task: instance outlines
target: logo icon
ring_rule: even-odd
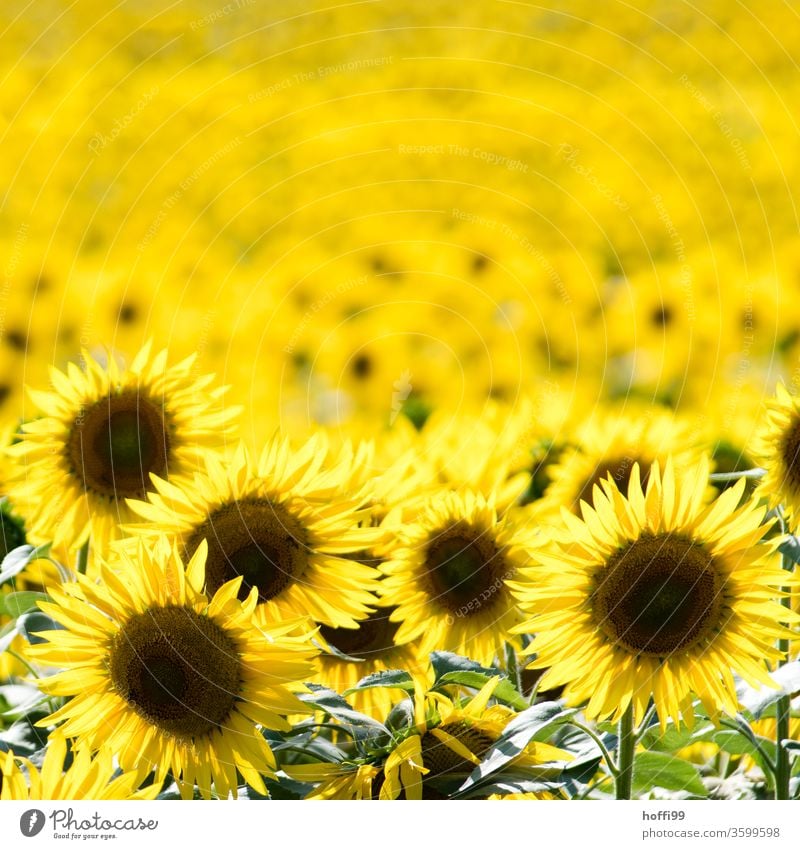
[[[46,819],[44,814],[41,810],[35,809],[26,810],[21,816],[20,821],[20,829],[23,835],[27,837],[33,837],[39,834],[44,827]]]

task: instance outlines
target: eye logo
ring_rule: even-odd
[[[27,837],[33,837],[39,834],[43,828],[45,823],[45,815],[41,810],[35,809],[30,809],[22,814],[20,821],[20,829],[23,835]]]

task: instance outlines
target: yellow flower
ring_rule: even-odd
[[[759,484],[756,494],[765,496],[773,508],[781,503],[786,514],[793,522],[800,507],[800,400],[786,390],[783,384],[779,383],[776,388],[776,395],[769,404],[766,424],[757,438],[756,459],[767,470]]]
[[[400,643],[419,638],[421,653],[445,648],[488,665],[496,655],[503,656],[505,641],[513,639],[512,629],[519,621],[519,613],[505,583],[527,559],[532,534],[498,517],[493,502],[478,494],[467,491],[462,493],[444,492],[431,499],[418,521],[399,528],[399,542],[381,568],[387,576],[379,590],[385,604],[398,607],[391,618],[402,623],[395,638]]]
[[[119,537],[118,524],[134,518],[124,499],[142,497],[152,489],[150,474],[179,478],[194,469],[199,453],[223,447],[235,409],[214,409],[224,390],[206,391],[212,376],[197,377],[192,374],[193,356],[168,368],[166,350],[152,357],[148,343],[125,370],[111,356],[105,366],[84,354],[85,371],[70,363],[65,374],[52,368],[53,391],[28,390],[42,417],[23,424],[21,441],[7,450],[16,458],[17,467],[10,495],[27,522],[33,540],[75,549],[91,537],[93,549],[104,554],[110,541]]]
[[[61,723],[60,732],[95,750],[106,744],[115,752],[123,769],[135,771],[139,781],[154,769],[157,784],[171,771],[185,797],[191,797],[195,783],[205,799],[213,792],[224,798],[237,792],[237,772],[260,793],[266,792],[262,777],[276,766],[270,749],[257,726],[288,731],[286,715],[308,712],[292,690],[313,674],[312,658],[317,654],[307,634],[292,635],[298,622],[285,622],[267,629],[254,625],[255,591],[242,603],[237,599],[241,578],[224,584],[213,596],[203,594],[207,545],[201,544],[185,569],[177,551],[162,543],[150,549],[140,544],[135,558],[123,553],[114,568],[101,562],[99,585],[80,575],[77,583],[50,590],[55,602],[40,605],[64,629],[42,632],[47,642],[29,647],[29,655],[40,663],[62,670],[40,682],[43,692],[69,698],[67,703],[39,724]]]
[[[140,780],[135,772],[126,772],[117,776],[111,749],[105,747],[93,756],[88,748],[81,748],[74,752],[72,762],[65,768],[65,758],[67,754],[66,738],[57,730],[50,734],[41,769],[37,768],[29,759],[15,756],[13,751],[7,751],[1,760],[0,800],[102,800],[155,799],[161,788],[157,783],[137,791]]]
[[[324,439],[314,436],[296,451],[291,450],[287,439],[276,437],[265,447],[257,464],[241,444],[228,464],[213,456],[207,456],[204,471],[179,487],[154,476],[149,502],[128,501],[131,511],[148,521],[127,528],[138,536],[153,540],[165,534],[178,542],[189,558],[206,539],[209,551],[206,573],[210,594],[217,591],[225,582],[241,576],[240,600],[246,598],[251,588],[258,589],[259,619],[266,622],[306,616],[333,627],[356,628],[358,619],[369,612],[378,573],[375,568],[344,556],[365,549],[383,536],[379,529],[357,527],[366,498],[362,492],[347,492],[352,456],[345,450],[342,461],[323,468],[327,455]]]
[[[592,718],[619,717],[632,701],[637,722],[641,720],[652,695],[662,724],[669,718],[693,722],[692,693],[696,694],[712,717],[722,710],[735,714],[737,703],[732,670],[754,685],[772,685],[764,663],[781,657],[774,641],[792,635],[781,623],[799,619],[775,600],[792,580],[774,561],[774,544],[760,543],[769,526],[761,524],[765,512],[752,501],[737,509],[745,483],[741,481],[706,507],[703,502],[708,476],[708,460],[678,479],[670,460],[662,474],[658,462],[652,466],[646,490],[642,488],[638,463],[633,466],[626,499],[610,479],[594,489],[594,508],[583,505],[583,521],[564,511],[565,527],[535,554],[535,564],[521,570],[520,578],[510,584],[527,618],[518,630],[537,634],[529,651],[537,656],[531,666],[547,669],[540,682],[543,689],[565,685],[564,697],[573,704],[586,703],[586,715]]]

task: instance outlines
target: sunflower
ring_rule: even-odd
[[[341,556],[363,550],[383,536],[379,529],[357,527],[366,498],[362,492],[345,492],[351,473],[352,452],[345,451],[326,469],[322,467],[328,454],[324,439],[318,435],[293,452],[287,439],[275,437],[264,449],[257,464],[241,444],[228,464],[213,456],[206,457],[205,469],[180,487],[153,476],[154,489],[147,502],[128,501],[131,511],[148,522],[129,526],[134,534],[153,540],[164,534],[177,540],[189,558],[204,539],[210,548],[206,568],[209,593],[214,594],[225,582],[241,576],[240,599],[246,598],[252,587],[258,589],[259,617],[265,622],[305,616],[332,627],[357,628],[357,621],[369,612],[378,573],[375,567]]]
[[[579,428],[576,437],[577,447],[563,452],[557,465],[549,470],[551,483],[545,492],[538,515],[543,516],[548,510],[557,524],[561,506],[580,516],[581,500],[591,504],[594,487],[610,474],[622,492],[626,490],[633,466],[638,463],[642,480],[646,484],[651,466],[658,459],[671,455],[678,470],[695,466],[699,460],[702,452],[686,424],[664,412],[647,409],[640,416],[604,414]]]
[[[0,761],[0,800],[120,800],[139,799],[152,800],[158,795],[160,788],[156,783],[137,791],[140,782],[135,772],[128,772],[118,775],[111,750],[103,747],[95,756],[85,747],[74,751],[71,763],[66,766],[67,748],[66,738],[56,730],[50,734],[41,769],[37,768],[29,759],[17,756],[11,751],[6,752]]]
[[[30,396],[42,417],[23,424],[20,442],[7,449],[18,464],[10,495],[30,527],[29,535],[37,542],[53,541],[55,547],[79,548],[90,536],[95,552],[105,553],[111,540],[119,536],[118,524],[134,518],[124,499],[141,498],[151,489],[150,474],[180,476],[194,468],[199,453],[222,447],[230,432],[230,422],[238,412],[235,408],[214,409],[225,389],[206,391],[212,376],[193,376],[194,356],[168,368],[166,350],[152,356],[148,343],[125,370],[110,356],[105,366],[85,353],[85,371],[69,362],[66,374],[52,368],[53,392],[29,389]]]
[[[417,643],[396,644],[395,639],[400,623],[390,620],[396,608],[379,606],[357,622],[358,628],[335,628],[325,625],[319,627],[319,637],[326,647],[333,647],[336,651],[320,655],[318,680],[335,691],[341,693],[353,687],[364,677],[384,670],[403,669],[416,678],[423,677],[428,666],[427,656],[419,652]],[[371,688],[355,692],[349,697],[355,709],[378,718],[385,717],[398,700],[397,695],[402,691],[385,688]]]
[[[381,764],[352,765],[332,764],[295,765],[286,768],[295,778],[321,782],[308,798],[331,799],[445,799],[457,789],[493,747],[516,714],[501,704],[487,705],[500,680],[497,676],[488,681],[472,699],[455,701],[440,693],[427,692],[417,685],[414,698],[414,723],[403,736],[397,738]],[[544,764],[567,760],[570,756],[558,748],[542,743],[530,743],[510,762],[515,768],[538,767]]]
[[[503,653],[505,640],[513,640],[512,629],[520,620],[516,605],[505,583],[526,560],[532,533],[497,516],[493,501],[471,491],[442,493],[431,499],[417,522],[398,528],[399,542],[381,568],[386,577],[379,588],[384,604],[397,607],[391,619],[401,623],[395,638],[398,644],[419,638],[422,655],[436,649],[448,649],[487,664]]]
[[[29,655],[36,661],[62,670],[40,682],[45,693],[69,698],[65,705],[38,724],[62,723],[59,731],[96,750],[106,743],[115,753],[123,770],[135,770],[138,781],[155,769],[155,783],[161,783],[170,770],[184,797],[191,797],[195,783],[204,798],[210,798],[212,783],[218,796],[237,795],[237,772],[259,792],[266,793],[261,773],[269,774],[276,762],[257,724],[269,729],[290,730],[285,715],[308,712],[291,689],[312,675],[315,651],[308,634],[288,636],[297,628],[296,620],[267,629],[255,627],[253,616],[258,596],[254,590],[243,603],[238,600],[241,578],[227,583],[211,596],[203,593],[207,545],[202,543],[184,569],[178,550],[163,542],[151,548],[140,543],[135,558],[120,552],[120,563],[99,564],[100,585],[80,575],[78,581],[50,591],[54,600],[40,605],[63,629],[42,632],[45,643],[29,647]]]
[[[746,482],[741,481],[704,507],[710,462],[706,459],[678,479],[670,459],[663,470],[654,462],[644,491],[638,464],[633,466],[626,499],[610,477],[594,490],[594,508],[582,504],[583,521],[564,511],[565,526],[535,553],[535,565],[524,568],[510,585],[527,617],[518,630],[537,634],[527,652],[537,654],[532,666],[547,669],[540,682],[543,688],[565,685],[564,697],[573,704],[588,702],[585,713],[591,718],[619,717],[632,702],[637,723],[641,720],[652,695],[662,724],[669,718],[693,722],[692,693],[697,694],[710,715],[738,710],[732,669],[750,684],[773,686],[764,662],[781,658],[774,641],[792,635],[780,622],[799,619],[775,600],[791,580],[774,560],[775,543],[760,543],[770,525],[762,525],[764,510],[751,501],[737,508]]]
[[[767,420],[756,441],[756,460],[767,470],[758,487],[756,495],[763,495],[773,507],[781,503],[786,514],[793,520],[800,509],[800,398],[789,393],[783,384],[779,383],[776,388],[776,395],[768,405]]]

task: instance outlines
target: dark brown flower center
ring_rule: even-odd
[[[431,770],[422,781],[426,781],[452,773],[470,773],[474,768],[474,764],[455,751],[428,731],[421,738],[422,759],[424,767]],[[439,727],[476,756],[481,761],[496,742],[489,734],[468,724],[462,719]]]
[[[234,639],[215,621],[188,608],[171,606],[151,609],[131,617],[112,640],[107,660],[114,689],[140,717],[167,734],[183,739],[201,738],[224,724],[233,710],[241,688],[241,659]]]
[[[501,551],[490,534],[473,528],[464,522],[459,522],[441,531],[429,540],[426,546],[422,582],[427,592],[439,605],[450,613],[460,616],[472,616],[485,612],[502,601],[506,597],[504,579],[511,577],[511,572]]]
[[[600,486],[600,482],[608,479],[609,474],[622,494],[627,494],[632,470],[635,463],[639,463],[642,488],[646,487],[650,471],[650,464],[644,462],[638,457],[623,456],[623,457],[607,459],[598,464],[593,473],[584,483],[573,504],[573,512],[580,516],[580,502],[585,501],[593,507],[593,489],[595,485]]]
[[[680,650],[687,651],[724,625],[725,612],[723,578],[713,557],[701,544],[683,536],[671,534],[662,534],[655,536],[643,536],[612,555],[604,568],[597,573],[591,601],[593,614],[598,625],[613,642],[636,654],[666,657]]]
[[[320,626],[320,633],[323,638],[341,652],[349,656],[364,659],[374,659],[394,648],[394,639],[400,623],[391,622],[390,617],[397,607],[384,607],[379,609],[360,622],[357,629],[336,628],[325,625]]]
[[[795,414],[791,423],[783,435],[780,445],[780,452],[785,470],[785,482],[790,491],[800,492],[800,416]]]
[[[244,600],[249,594],[252,587],[258,588],[259,602],[271,600],[301,578],[306,568],[308,556],[306,528],[283,504],[260,498],[249,498],[219,506],[212,512],[207,520],[196,528],[187,541],[187,552],[192,554],[203,539],[207,539],[209,548],[206,569],[208,592],[213,595],[223,584],[240,576],[243,578],[238,598]]]
[[[66,445],[67,458],[72,472],[88,490],[111,499],[142,498],[151,488],[150,473],[166,478],[170,453],[169,427],[162,405],[133,390],[100,399],[84,410],[75,420]]]

